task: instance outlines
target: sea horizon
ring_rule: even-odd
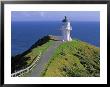
[[[25,51],[29,49],[34,43],[44,36],[49,35],[56,35],[61,36],[61,33],[60,28],[62,24],[62,22],[60,21],[12,21],[11,24],[12,27],[10,28],[12,29],[11,32],[11,45],[12,49],[11,47],[12,56],[19,54],[20,54]],[[75,38],[88,43],[93,45],[97,47],[100,47],[100,22],[98,21],[71,21],[70,20],[73,31],[72,29],[71,33],[71,37],[74,38]]]

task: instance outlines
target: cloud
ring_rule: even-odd
[[[12,16],[11,14],[12,21],[58,21],[63,19],[65,15],[66,16],[71,20],[69,21],[100,21],[100,12],[96,11],[98,12],[92,11],[72,11],[74,12],[70,11],[66,12],[68,11],[60,11],[62,12],[56,11],[12,11]]]
[[[45,16],[45,13],[44,12],[40,12],[40,16],[43,17]]]

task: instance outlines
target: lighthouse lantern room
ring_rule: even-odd
[[[70,32],[72,29],[72,28],[69,21],[66,16],[65,17],[62,21],[63,23],[61,28],[62,34],[62,41],[71,41],[72,40],[70,36]]]

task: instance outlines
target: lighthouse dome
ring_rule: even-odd
[[[62,21],[63,22],[68,22],[68,20],[66,16],[65,17]]]

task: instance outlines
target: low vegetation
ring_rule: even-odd
[[[85,42],[83,42],[79,40],[74,40],[70,42],[65,42],[60,45],[56,50],[53,56],[49,62],[46,66],[45,70],[42,72],[42,76],[47,77],[99,77],[100,75],[100,49]]]
[[[44,77],[99,77],[100,75],[100,50],[99,48],[89,44],[85,42],[79,41],[81,40],[74,39],[74,40],[70,42],[66,42],[62,43],[58,48],[57,47],[51,59],[45,67],[45,70],[40,74]],[[40,52],[42,53],[48,49],[53,43],[55,41],[53,37],[52,39],[52,36],[44,36],[43,38],[39,39],[36,43],[31,46],[29,50],[26,51],[21,54],[15,55],[17,56],[12,57],[11,62],[11,72],[12,74],[15,70],[19,70],[23,68],[27,67],[33,63],[33,62],[37,57],[40,53]]]
[[[48,47],[52,45],[53,41],[54,40],[51,40],[49,36],[46,36],[40,39],[34,44],[30,47],[30,49],[26,51],[21,54],[14,56],[12,56],[11,61],[11,73],[13,73],[16,69],[16,71],[21,69],[27,67],[33,63],[33,62],[37,57],[40,53],[40,52],[43,53]]]

